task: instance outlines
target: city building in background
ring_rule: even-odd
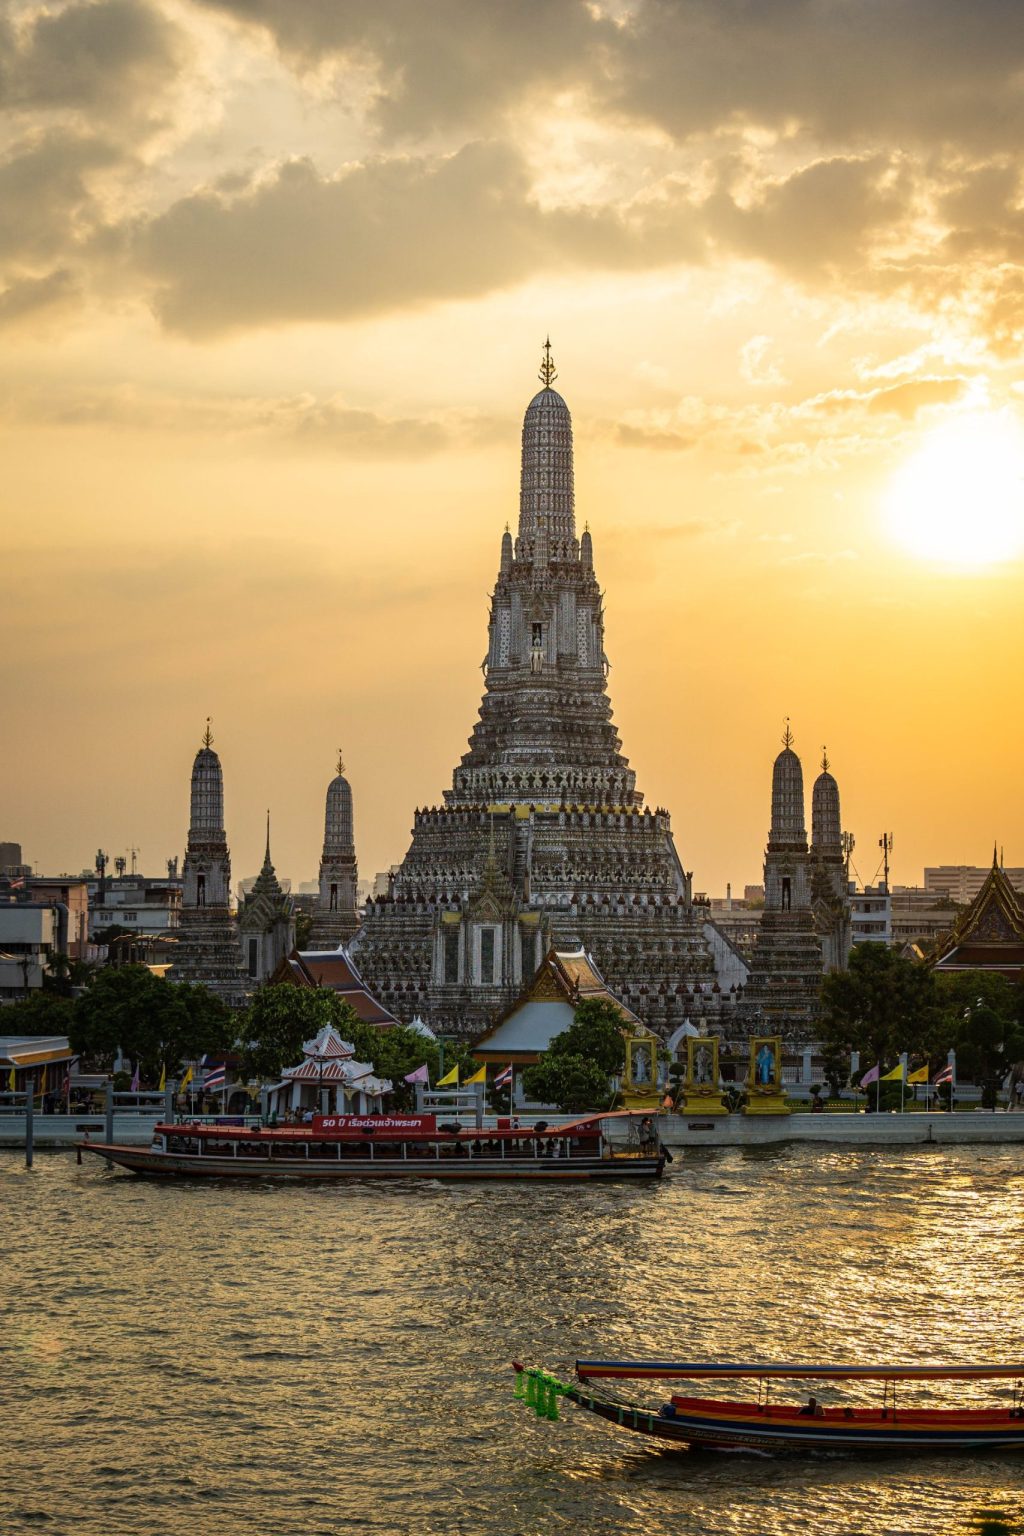
[[[890,945],[893,941],[891,894],[883,881],[875,886],[869,885],[861,889],[851,889],[850,899],[853,944],[874,942]]]
[[[47,902],[23,901],[0,902],[0,1003],[13,1003],[42,988],[44,977],[49,970],[52,957],[67,953],[67,908],[60,905]]]
[[[22,855],[22,846],[15,842],[0,842],[0,878],[15,879],[31,875],[32,871],[30,866],[24,863]]]
[[[89,937],[94,942],[108,929],[114,927],[126,929],[144,936],[155,936],[176,930],[180,922],[183,882],[181,875],[148,877],[140,873],[116,875],[108,878],[105,873],[89,880]]]
[[[941,865],[924,868],[924,887],[928,891],[945,896],[962,906],[974,901],[988,881],[991,871],[991,866]],[[1007,881],[1020,893],[1024,892],[1024,868],[1016,867],[1003,868],[1002,872]]]

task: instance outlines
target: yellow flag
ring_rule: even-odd
[[[474,1074],[465,1080],[464,1086],[467,1086],[480,1083],[486,1083],[486,1063]]]
[[[192,1066],[189,1066],[179,1084],[178,1089],[179,1093],[184,1091],[192,1080],[194,1075]]]
[[[434,1085],[435,1087],[454,1086],[459,1086],[459,1069],[457,1065]]]
[[[924,1066],[911,1073],[909,1073],[906,1080],[908,1084],[921,1083],[927,1083],[929,1080],[929,1067],[926,1063]]]
[[[48,1064],[44,1064],[42,1076],[40,1083],[39,1092],[42,1096],[47,1091],[48,1075]]]
[[[166,1089],[166,1064],[162,1063],[161,1073],[158,1087],[161,1092]]]
[[[9,1092],[15,1092],[16,1084],[15,1069],[12,1067],[9,1072],[8,1087]]]
[[[879,1079],[880,1082],[891,1081],[904,1081],[904,1063],[900,1062],[896,1067]]]

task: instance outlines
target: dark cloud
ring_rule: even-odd
[[[0,261],[46,265],[69,248],[83,228],[92,224],[95,214],[89,182],[90,173],[116,162],[118,154],[109,144],[70,131],[56,130],[15,144],[0,162]]]
[[[476,135],[522,97],[574,84],[600,65],[601,49],[615,41],[616,28],[579,0],[519,0],[490,4],[475,0],[376,0],[358,5],[339,0],[199,0],[211,8],[269,31],[286,58],[301,71],[316,67],[327,55],[374,66],[380,83],[374,114],[382,127],[397,134],[420,134],[454,126],[469,127]]]
[[[1024,98],[1019,87],[1024,35],[1019,0],[975,0],[968,9],[958,0],[703,0],[642,0],[619,35],[610,102],[629,116],[654,122],[679,138],[735,123],[754,123],[779,129],[799,125],[823,143],[866,145],[881,143],[1015,144],[1024,125]]]
[[[1016,144],[1024,127],[1024,99],[1021,94],[1022,28],[1019,0],[922,0],[638,0],[626,8],[594,5],[585,0],[528,0],[488,5],[472,0],[377,0],[362,6],[327,0],[199,0],[212,8],[266,29],[291,63],[304,70],[331,56],[373,64],[382,82],[377,115],[385,127],[405,133],[468,124],[477,132],[508,106],[571,85],[587,95],[597,110],[656,125],[679,139],[744,124],[803,129],[821,144]]]
[[[369,162],[338,177],[323,177],[308,160],[290,161],[237,197],[208,192],[183,199],[137,233],[136,261],[158,287],[157,312],[168,327],[197,337],[248,325],[348,317],[443,300],[476,296],[565,265],[652,265],[673,249],[657,229],[648,240],[644,220],[609,212],[540,209],[531,197],[527,167],[511,146],[476,142],[447,158],[394,158]],[[681,226],[675,258],[693,246]]]
[[[59,268],[41,277],[24,279],[11,283],[0,292],[0,328],[6,328],[45,317],[51,319],[77,305],[81,297],[79,283],[68,269]]]
[[[739,254],[761,259],[786,270],[808,275],[831,270],[845,270],[865,259],[874,236],[893,227],[905,209],[905,191],[893,183],[890,163],[880,156],[863,159],[839,157],[815,162],[784,179],[768,182],[755,201],[741,205],[728,191],[715,192],[703,209],[709,234]]]
[[[88,115],[90,121],[152,115],[166,87],[174,80],[190,55],[182,33],[156,7],[141,0],[94,0],[90,3],[66,5],[63,9],[42,11],[22,30],[0,23],[0,107],[26,110],[70,109]]]

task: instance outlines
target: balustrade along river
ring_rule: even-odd
[[[997,1509],[1015,1531],[1024,1492],[1024,1458],[780,1456],[666,1450],[565,1407],[561,1424],[540,1421],[512,1399],[512,1356],[567,1376],[577,1356],[802,1361],[999,1362],[1024,1356],[1024,1152],[1012,1147],[874,1149],[790,1146],[681,1152],[661,1185],[555,1187],[163,1184],[77,1163],[71,1153],[39,1153],[31,1171],[17,1152],[0,1153],[2,1417],[0,1533],[60,1536],[454,1536],[613,1536],[780,1536],[784,1533],[955,1533],[981,1529],[979,1511]]]

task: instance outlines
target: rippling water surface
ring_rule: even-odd
[[[163,1185],[75,1163],[73,1154],[41,1155],[30,1173],[16,1153],[0,1153],[0,1532],[61,1536],[164,1536],[505,1533],[775,1536],[792,1532],[969,1532],[978,1509],[997,1507],[1015,1522],[1024,1489],[1024,1458],[897,1460],[668,1452],[566,1407],[562,1424],[539,1422],[511,1398],[511,1356],[567,1374],[576,1355],[990,1361],[1024,1357],[1024,1152],[998,1148],[882,1150],[798,1147],[678,1154],[673,1175],[656,1188],[424,1187]]]

